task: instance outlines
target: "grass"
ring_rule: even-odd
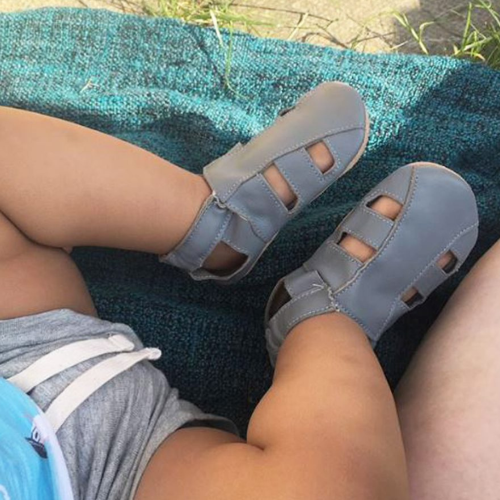
[[[308,41],[312,35],[323,38],[332,45],[355,50],[363,50],[364,42],[377,37],[390,39],[390,34],[377,33],[367,28],[369,21],[351,41],[343,43],[335,37],[333,28],[336,21],[316,15],[291,9],[280,9],[268,5],[260,7],[244,4],[245,0],[135,0],[144,14],[155,16],[178,18],[190,23],[214,28],[222,50],[226,52],[226,68],[225,73],[226,85],[230,87],[230,77],[233,39],[232,34],[235,28],[262,37],[261,29],[265,29],[267,35],[273,35],[273,30],[281,29],[280,35],[285,38]],[[459,16],[463,21],[463,32],[461,36],[454,39],[452,34],[442,43],[437,43],[431,36],[442,23],[442,19],[433,19],[414,26],[406,13],[394,12],[389,13],[417,45],[417,50],[427,55],[444,54],[459,58],[466,58],[482,62],[496,69],[500,69],[500,13],[489,0],[475,0],[469,2],[465,11],[450,10],[442,15]],[[281,20],[295,15],[296,22],[290,26],[283,25]],[[224,28],[229,30],[229,38],[224,38],[220,32]],[[397,52],[404,43],[391,48]],[[288,36],[284,35],[283,27],[289,29]],[[382,12],[378,17],[389,15]]]
[[[468,57],[477,60],[479,60],[496,69],[500,69],[500,16],[499,12],[495,10],[490,2],[482,1],[474,4],[469,4],[463,36],[460,45],[454,47],[454,56],[459,57]],[[474,22],[474,11],[481,10],[487,13],[490,19],[486,27],[482,29],[477,28]]]
[[[234,1],[228,0],[143,0],[142,7],[144,13],[153,16],[168,17],[181,19],[189,23],[196,24],[202,26],[213,26],[219,33],[221,28],[233,29],[237,28],[251,33],[256,31],[258,26],[269,24],[264,21],[255,19],[237,12],[234,6]]]
[[[484,63],[495,69],[500,69],[500,14],[493,5],[492,1],[478,0],[468,3],[465,14],[452,10],[452,14],[463,18],[464,24],[462,37],[458,42],[453,44],[450,55],[459,58],[466,58]],[[394,12],[393,15],[397,22],[405,29],[418,45],[423,54],[431,55],[427,39],[428,28],[436,24],[437,20],[425,22],[416,27],[412,25],[405,14]]]
[[[258,6],[253,5],[251,0],[247,3],[243,0],[142,0],[140,7],[143,13],[148,15],[177,18],[193,24],[214,27],[217,31],[219,28],[238,29],[259,36],[263,36],[259,28],[267,28],[266,36],[273,36],[273,30],[289,29],[289,34],[285,38],[289,40],[296,39],[301,40],[301,33],[307,32],[305,36],[317,35],[327,39],[333,43],[340,44],[328,29],[338,20],[329,18],[306,11],[262,5]],[[294,17],[297,21],[290,24],[285,21]],[[137,6],[137,1],[129,0],[127,1]],[[247,11],[252,13],[248,15],[242,13]]]
[[[430,52],[425,42],[425,33],[428,27],[433,25],[435,21],[430,21],[420,24],[417,28],[412,25],[408,18],[406,14],[398,12],[393,12],[393,16],[396,20],[411,36],[417,43],[421,51],[426,55],[430,55]]]
[[[279,9],[268,6],[258,8],[231,0],[143,0],[140,4],[135,3],[144,14],[154,16],[176,18],[192,24],[214,28],[219,41],[220,48],[225,51],[225,85],[236,94],[239,93],[232,87],[230,77],[233,52],[233,30],[238,29],[259,36],[263,36],[259,28],[266,28],[270,30],[280,28],[289,28],[288,40],[295,39],[301,31],[306,30],[327,38],[333,38],[328,29],[334,21],[306,12],[302,12],[289,9]],[[296,15],[299,19],[296,23],[290,26],[276,22],[276,18],[284,13]],[[312,26],[306,22],[311,20],[327,23],[327,29],[317,24]],[[221,29],[226,29],[230,32],[228,38],[223,38]],[[251,14],[247,15],[242,13],[249,9]]]
[[[224,79],[226,87],[234,93],[240,95],[233,87],[231,83],[231,64],[233,53],[233,29],[240,29],[247,32],[258,34],[257,27],[267,25],[265,21],[255,19],[235,11],[233,0],[142,0],[142,11],[148,15],[181,19],[189,23],[201,26],[209,26],[214,28],[221,48],[225,53],[225,66]],[[226,43],[220,29],[227,29],[230,34]]]

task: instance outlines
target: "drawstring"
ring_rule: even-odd
[[[134,351],[134,344],[122,334],[117,334],[106,338],[91,339],[72,343],[55,350],[40,358],[24,370],[9,378],[8,381],[23,391],[27,393],[46,380],[80,363],[106,354],[119,353],[100,362],[89,369],[79,376],[62,391],[49,406],[45,413],[47,419],[56,433],[71,414],[86,400],[94,393],[109,381],[141,361],[158,359],[162,356],[160,349],[148,348]]]

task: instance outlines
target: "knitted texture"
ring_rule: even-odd
[[[185,397],[206,410],[232,418],[244,430],[250,413],[268,387],[272,372],[267,358],[263,332],[263,314],[268,295],[277,280],[301,264],[333,230],[343,217],[369,189],[398,167],[412,161],[435,161],[456,170],[471,184],[478,198],[481,223],[479,243],[467,264],[456,277],[439,289],[426,303],[397,323],[383,338],[376,352],[392,385],[398,381],[419,342],[466,271],[499,236],[500,192],[500,74],[482,66],[445,58],[390,55],[370,55],[256,37],[234,33],[228,88],[225,76],[229,35],[222,33],[226,47],[221,47],[215,32],[171,20],[146,18],[82,9],[47,9],[0,16],[0,103],[63,118],[120,137],[196,173],[239,141],[244,142],[273,122],[279,110],[293,104],[306,91],[327,80],[341,80],[357,88],[366,102],[373,126],[368,148],[358,166],[315,202],[283,230],[250,276],[234,287],[221,287],[212,283],[194,283],[181,271],[158,263],[154,255],[98,249],[79,249],[73,253],[88,283],[102,318],[131,324],[147,345],[161,347],[164,357],[156,364]]]

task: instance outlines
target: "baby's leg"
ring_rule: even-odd
[[[419,350],[397,391],[397,404],[407,454],[412,500],[499,500],[500,470],[499,466],[500,446],[500,324],[499,290],[500,276],[500,243],[497,243],[479,262],[456,291]]]
[[[209,191],[202,178],[179,168],[141,149],[114,138],[80,126],[34,113],[7,108],[0,109],[0,320],[60,308],[68,308],[87,314],[95,314],[95,309],[78,269],[63,248],[79,245],[105,246],[159,253],[167,251],[177,244],[187,231]]]
[[[180,430],[170,437],[154,456],[143,477],[136,500],[340,500],[404,500],[408,498],[405,459],[393,398],[382,371],[363,332],[357,324],[343,315],[334,313],[306,320],[293,329],[280,350],[273,385],[256,409],[250,421],[247,444],[223,432],[201,428]]]
[[[291,332],[280,349],[272,388],[257,407],[251,419],[246,443],[222,432],[206,429],[185,429],[177,432],[164,443],[146,470],[136,500],[212,500],[275,500],[404,500],[408,498],[405,457],[393,398],[380,366],[361,328],[346,316],[335,313],[315,317],[298,324]],[[365,243],[347,236],[340,245],[359,259],[370,258]],[[372,208],[387,216],[396,216],[402,206],[383,196]]]
[[[98,246],[144,251],[158,254],[167,252],[185,235],[204,201],[210,193],[208,186],[202,178],[178,167],[142,149],[117,139],[78,125],[38,114],[9,108],[0,108],[0,211],[29,238],[40,244],[53,247]]]
[[[204,202],[210,194],[210,188],[203,178],[180,168],[140,148],[93,130],[57,119],[25,111],[0,107],[0,320],[65,307],[90,314],[95,312],[88,293],[75,265],[61,249],[76,246],[103,246],[162,254],[169,252],[180,242],[191,226]],[[231,268],[241,255],[221,243],[205,262],[209,269]],[[322,143],[311,147],[311,155],[321,170],[328,170],[334,161]],[[285,202],[294,196],[285,180],[269,168],[269,182]]]

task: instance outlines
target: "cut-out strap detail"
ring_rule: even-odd
[[[425,298],[419,291],[415,289],[415,291],[411,296],[411,297],[405,300],[404,301],[407,307],[411,308],[412,309],[424,302]]]
[[[298,205],[301,206],[310,202],[318,196],[329,184],[320,170],[314,163],[312,159],[305,149],[303,148],[292,152],[275,159],[274,163],[298,198]]]
[[[333,167],[324,173],[328,174],[336,172],[343,172],[353,160],[355,156],[355,152],[348,146],[353,142],[362,143],[366,133],[365,126],[361,125],[358,129],[358,127],[325,137],[323,142],[328,149],[334,161]]]
[[[433,263],[435,264],[430,265],[426,271],[419,278],[413,285],[413,286],[422,296],[427,297],[431,293],[441,284],[449,277],[440,267],[437,263]]]
[[[289,212],[288,210],[262,174],[258,174],[242,185],[227,202],[227,206],[238,215],[249,222],[256,233],[264,242],[269,242],[275,235],[277,230],[283,226],[289,219]]]
[[[304,264],[304,268],[311,270],[317,270],[321,276],[330,286],[334,291],[349,281],[362,266],[362,263],[354,259],[340,247],[330,240],[325,244],[321,245],[309,260]]]
[[[370,246],[376,250],[379,250],[393,228],[393,221],[385,218],[379,214],[369,209],[367,209],[361,205],[349,214],[339,227],[342,232],[346,232]]]

